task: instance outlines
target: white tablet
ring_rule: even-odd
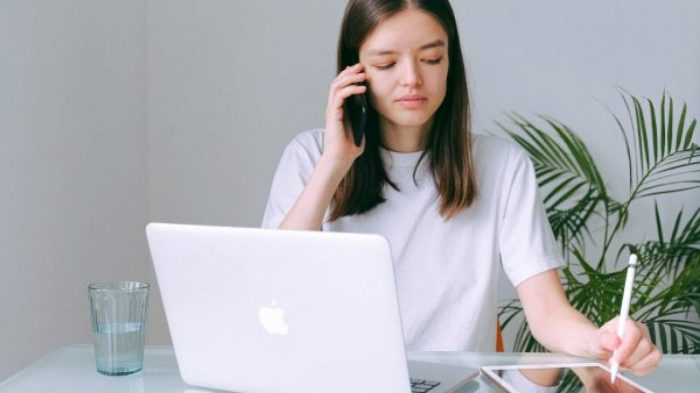
[[[622,392],[627,393],[654,393],[618,373],[615,383],[611,383],[610,370],[600,363],[571,363],[569,364],[520,365],[496,366],[488,366],[482,367],[483,373],[501,388],[510,393],[581,393],[585,392],[614,393]]]

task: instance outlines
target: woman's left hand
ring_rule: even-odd
[[[613,353],[620,366],[620,370],[628,370],[639,376],[650,374],[656,368],[662,357],[661,351],[653,344],[647,328],[642,324],[631,320],[627,320],[622,341],[617,335],[618,316],[598,329],[590,345],[590,352],[593,357],[611,364]]]

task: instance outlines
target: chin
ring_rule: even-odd
[[[412,116],[408,115],[397,116],[389,119],[398,126],[405,127],[417,127],[422,126],[429,122],[430,116],[423,114],[417,114]]]

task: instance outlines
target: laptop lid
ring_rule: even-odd
[[[150,249],[181,376],[187,384],[241,392],[377,392],[410,392],[394,276],[389,244],[383,237],[376,235],[200,226],[151,223],[146,229]]]

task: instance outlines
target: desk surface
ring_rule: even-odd
[[[113,377],[101,375],[95,371],[93,349],[92,345],[72,345],[58,349],[0,384],[0,393],[81,392],[125,393],[196,392],[210,392],[203,388],[193,388],[182,381],[179,375],[172,347],[147,346],[145,354],[144,371],[127,376]],[[641,378],[632,376],[631,378],[656,392],[664,392],[687,393],[700,391],[700,355],[666,355],[654,375]],[[422,352],[409,354],[410,359],[439,363],[463,365],[475,367],[504,364],[540,364],[558,362],[586,362],[586,360],[554,354],[480,353],[450,352]],[[497,392],[481,375],[464,392]]]

